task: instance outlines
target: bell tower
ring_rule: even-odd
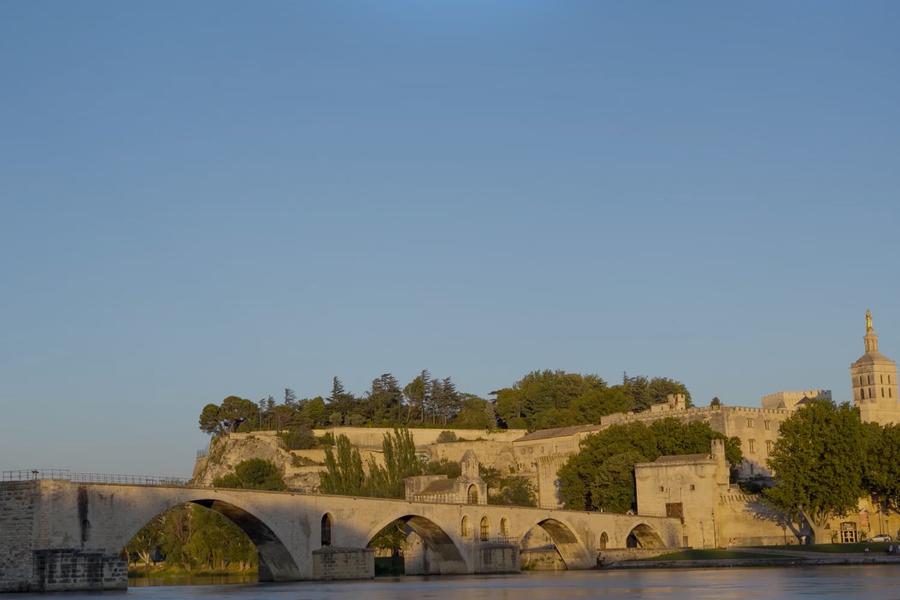
[[[871,311],[866,311],[865,353],[850,366],[850,372],[854,404],[859,407],[861,419],[865,422],[875,422],[883,425],[891,423],[900,423],[900,403],[898,399],[897,367],[895,361],[879,353],[878,338],[874,330]]]

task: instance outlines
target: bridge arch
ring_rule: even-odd
[[[665,544],[657,532],[651,527],[645,523],[640,523],[631,529],[626,539],[626,548],[666,548]]]
[[[556,518],[548,518],[536,522],[524,532],[521,544],[528,534],[538,526],[548,534],[567,569],[589,568],[591,564],[591,553],[569,525]]]
[[[429,518],[414,514],[406,514],[386,521],[372,531],[367,536],[367,546],[371,544],[376,535],[393,522],[400,521],[412,532],[416,533],[423,542],[428,550],[438,558],[437,564],[433,565],[435,573],[446,574],[460,574],[468,572],[466,561],[453,538],[441,527]],[[471,522],[464,516],[461,525],[471,527]]]
[[[119,547],[124,548],[143,527],[161,515],[178,506],[186,504],[195,504],[217,512],[227,518],[246,534],[257,549],[259,561],[258,581],[292,580],[301,578],[301,572],[290,552],[269,525],[251,511],[230,502],[206,494],[198,498],[173,498],[174,502],[169,502],[161,507],[157,506],[152,509],[152,514],[137,511],[130,516],[129,523],[114,536],[120,540]]]

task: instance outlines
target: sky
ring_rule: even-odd
[[[900,4],[893,2],[566,2],[523,0],[343,2],[60,2],[4,0],[0,13],[0,469],[63,467],[82,472],[190,475],[195,453],[209,442],[196,425],[201,407],[233,394],[257,400],[292,387],[300,397],[327,395],[335,374],[356,394],[385,371],[406,382],[423,368],[483,397],[538,368],[594,373],[616,384],[624,372],[683,380],[699,406],[718,396],[726,404],[757,406],[761,395],[783,389],[828,388],[838,401],[850,399],[849,364],[863,352],[864,312],[871,307],[884,354],[900,358]]]

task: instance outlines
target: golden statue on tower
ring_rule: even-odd
[[[868,332],[872,332],[873,330],[873,324],[871,311],[867,309],[866,314],[866,331]]]

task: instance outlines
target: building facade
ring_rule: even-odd
[[[854,404],[859,408],[861,419],[865,422],[872,422],[883,425],[900,423],[900,405],[898,403],[897,363],[879,352],[878,337],[874,330],[871,312],[866,311],[866,333],[864,337],[865,353],[850,366],[850,372]]]

